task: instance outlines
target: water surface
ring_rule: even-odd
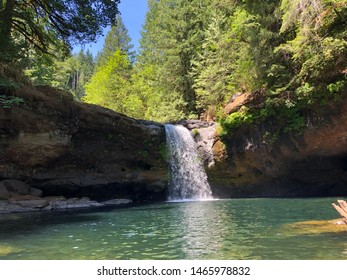
[[[238,199],[196,202],[166,203],[94,212],[46,213],[16,214],[0,216],[0,259],[121,259],[125,260],[138,259],[253,259],[347,259],[347,233],[303,234],[288,232],[282,226],[295,222],[310,220],[336,219],[338,215],[331,205],[335,198],[321,198],[319,199]]]

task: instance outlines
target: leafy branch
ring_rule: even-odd
[[[0,106],[3,108],[11,108],[15,106],[17,106],[24,103],[24,101],[23,99],[19,97],[13,96],[0,95]]]

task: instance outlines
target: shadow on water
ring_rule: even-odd
[[[45,227],[50,227],[54,225],[67,224],[73,224],[87,222],[96,222],[103,218],[96,214],[94,215],[89,212],[83,211],[75,211],[73,212],[39,212],[23,213],[19,213],[0,215],[0,238],[2,239],[10,234],[13,238],[13,235],[22,235],[26,233],[35,233],[35,231],[41,231]],[[90,215],[84,215],[88,213]]]
[[[44,212],[13,213],[0,215],[0,238],[2,239],[7,236],[22,235],[28,233],[32,234],[36,232],[42,231],[43,228],[58,225],[63,225],[89,223],[96,223],[104,219],[102,213],[118,213],[137,212],[160,211],[166,211],[174,209],[176,207],[170,203],[162,202],[164,203],[150,204],[143,204],[124,207],[107,207],[95,209],[91,209],[68,211]]]

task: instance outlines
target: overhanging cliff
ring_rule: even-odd
[[[307,114],[306,124],[301,133],[281,133],[277,135],[272,134],[268,131],[277,131],[273,123],[266,122],[250,125],[243,125],[231,135],[224,137],[223,141],[216,139],[212,150],[214,155],[215,165],[208,169],[209,180],[217,197],[294,197],[317,196],[347,196],[347,98],[345,98],[328,106],[323,107],[316,111],[312,111]],[[227,106],[229,110],[234,106],[236,111],[242,105],[252,106],[253,99],[247,99],[247,97],[240,96],[234,103]],[[239,104],[240,99],[244,104]]]
[[[27,182],[33,187],[41,189],[44,195],[63,195],[69,197],[78,197],[87,196],[91,198],[101,200],[115,197],[128,198],[138,201],[163,199],[165,195],[167,169],[164,157],[165,151],[165,130],[161,124],[133,119],[98,106],[75,102],[66,92],[48,87],[39,87],[25,86],[11,92],[11,95],[22,98],[24,103],[7,108],[0,107],[0,179],[16,178]]]

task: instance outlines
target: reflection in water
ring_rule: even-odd
[[[346,233],[302,234],[287,234],[283,231],[284,225],[307,220],[336,218],[335,210],[329,205],[336,199],[295,199],[291,200],[265,199],[224,200],[214,201],[174,203],[167,203],[92,213],[38,213],[0,216],[0,259],[195,259],[347,259],[347,237]]]
[[[179,215],[181,218],[180,223],[181,227],[179,230],[183,232],[184,237],[183,238],[184,242],[183,251],[188,259],[197,259],[203,256],[208,256],[213,253],[219,251],[222,246],[223,240],[226,234],[223,224],[223,220],[225,219],[225,215],[224,211],[216,212],[213,202],[209,202],[196,202],[186,203],[179,208]]]

